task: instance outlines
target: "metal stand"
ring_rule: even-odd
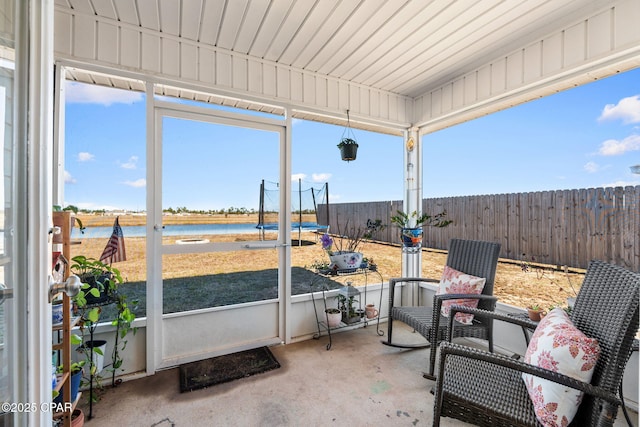
[[[311,294],[315,317],[317,322],[317,333],[313,334],[313,339],[319,339],[322,335],[322,329],[326,330],[329,341],[326,346],[327,351],[331,349],[332,341],[331,331],[349,327],[357,327],[362,324],[366,328],[370,320],[373,321],[373,319],[368,319],[362,307],[362,301],[359,302],[359,306],[363,314],[360,321],[349,324],[342,322],[336,327],[329,327],[327,321],[319,320],[315,302],[314,288],[314,283],[311,284]],[[382,275],[376,270],[372,270],[368,268],[359,268],[357,269],[335,270],[325,270],[316,272],[318,275],[324,277],[354,275],[363,274],[365,277],[365,281],[363,293],[365,303],[367,300],[368,274],[373,273],[377,274],[380,279],[381,287],[383,280]],[[321,292],[325,312],[327,308],[326,293],[329,289],[324,284],[319,291],[315,292]],[[379,310],[376,322],[376,331],[379,336],[384,336],[384,331],[380,329],[380,312]],[[382,299],[382,289],[380,289],[379,308],[381,311]]]

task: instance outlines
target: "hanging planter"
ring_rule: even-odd
[[[348,138],[343,138],[338,147],[340,149],[341,157],[343,161],[351,161],[356,159],[358,145],[356,141],[352,139]]]
[[[405,228],[407,227],[401,229],[401,237],[403,245],[403,250],[406,252],[418,252],[421,250],[422,244],[423,229],[419,227],[413,228]]]
[[[341,142],[336,146],[339,148],[341,155],[341,159],[344,161],[351,161],[356,159],[358,145],[355,139],[355,135],[350,127],[349,110],[347,110],[347,126],[344,131],[342,137]]]

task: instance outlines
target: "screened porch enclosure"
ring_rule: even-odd
[[[276,1],[218,1],[55,0],[53,23],[57,118],[64,118],[64,81],[99,85],[144,94],[146,171],[144,276],[140,284],[146,298],[145,314],[135,321],[140,330],[127,348],[123,378],[145,377],[179,364],[259,346],[309,340],[317,330],[317,314],[323,303],[294,288],[310,279],[303,263],[298,261],[292,247],[296,237],[292,151],[294,122],[297,118],[346,127],[348,114],[353,128],[395,136],[402,168],[399,186],[405,212],[422,207],[422,159],[429,154],[421,140],[425,134],[640,65],[640,6],[636,0],[572,1],[537,0],[505,2],[399,2],[331,0],[327,3],[302,0]],[[192,203],[181,198],[180,186],[200,186],[203,199],[216,200],[216,186],[241,177],[241,159],[257,159],[266,179],[279,183],[277,229],[261,237],[257,232],[240,241],[226,241],[222,235],[171,235],[165,211]],[[204,301],[220,286],[247,284],[251,299],[219,304]],[[51,192],[54,203],[64,203],[64,161],[57,157]],[[521,350],[521,330],[504,330],[501,348]],[[215,162],[239,162],[239,173],[234,177],[216,175]],[[402,276],[420,271],[421,257],[403,255]],[[368,290],[388,300],[387,276],[380,282],[368,283]],[[55,154],[64,157],[64,128],[56,124]],[[419,292],[427,302],[436,290],[428,287],[401,291],[407,299]],[[229,147],[215,136],[232,128],[235,141]],[[250,259],[263,256],[270,268],[255,272]],[[186,124],[194,134],[187,139],[175,131],[177,123]],[[245,191],[258,195],[258,182],[243,182]],[[96,338],[108,337],[113,331],[107,325],[99,327]],[[169,266],[184,270],[196,264],[202,271],[176,274]],[[187,302],[176,310],[167,304],[181,298]],[[637,382],[631,382],[627,396],[637,396]],[[213,148],[211,157],[197,154]],[[167,292],[178,285],[177,297]],[[506,312],[517,311],[514,307],[500,306]],[[381,319],[386,319],[385,307],[381,307]],[[255,292],[262,285],[270,292]]]

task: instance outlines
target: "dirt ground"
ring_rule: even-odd
[[[568,272],[557,271],[551,266],[529,265],[527,271],[523,270],[521,263],[508,260],[501,260],[498,265],[494,293],[501,302],[524,308],[532,304],[537,304],[546,309],[558,305],[566,305],[566,299],[575,295],[583,279],[583,271],[572,269]],[[248,251],[231,251],[200,254],[172,255],[171,262],[163,262],[163,278],[175,278],[204,275],[220,272],[228,273],[246,271],[248,264],[253,271],[277,267],[277,254],[275,249]],[[401,275],[401,251],[400,246],[367,242],[362,249],[364,256],[376,263],[384,281]],[[129,238],[125,236],[127,261],[114,264],[129,282],[146,281],[146,238]],[[303,232],[302,239],[305,244],[299,247],[294,240],[292,247],[292,265],[309,269],[314,265],[329,262],[327,254],[323,251],[316,234]],[[436,250],[424,249],[422,260],[423,265],[422,272],[423,277],[440,278],[446,259],[446,252]],[[108,240],[108,235],[103,239],[80,239],[81,245],[72,245],[72,256],[81,254],[98,259]],[[257,234],[215,235],[215,242],[243,241],[260,239]],[[173,243],[180,238],[190,238],[194,236],[173,236],[164,240],[168,243]],[[106,222],[111,226],[113,218]]]

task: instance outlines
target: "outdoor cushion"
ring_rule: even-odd
[[[445,265],[442,278],[440,282],[438,294],[481,294],[487,279],[466,274]],[[478,304],[478,300],[472,299],[451,299],[442,302],[441,313],[444,317],[449,317],[450,308],[454,305],[458,305],[467,307],[476,308]],[[455,320],[463,324],[471,324],[473,319],[473,315],[466,313],[456,313]]]
[[[524,362],[572,377],[581,381],[589,383],[600,352],[600,347],[597,340],[588,337],[574,326],[567,314],[562,308],[556,308],[551,311],[541,320],[532,337],[524,358]],[[530,397],[534,405],[536,417],[544,426],[566,426],[571,422],[575,415],[581,402],[583,393],[577,390],[528,374],[522,374]]]

